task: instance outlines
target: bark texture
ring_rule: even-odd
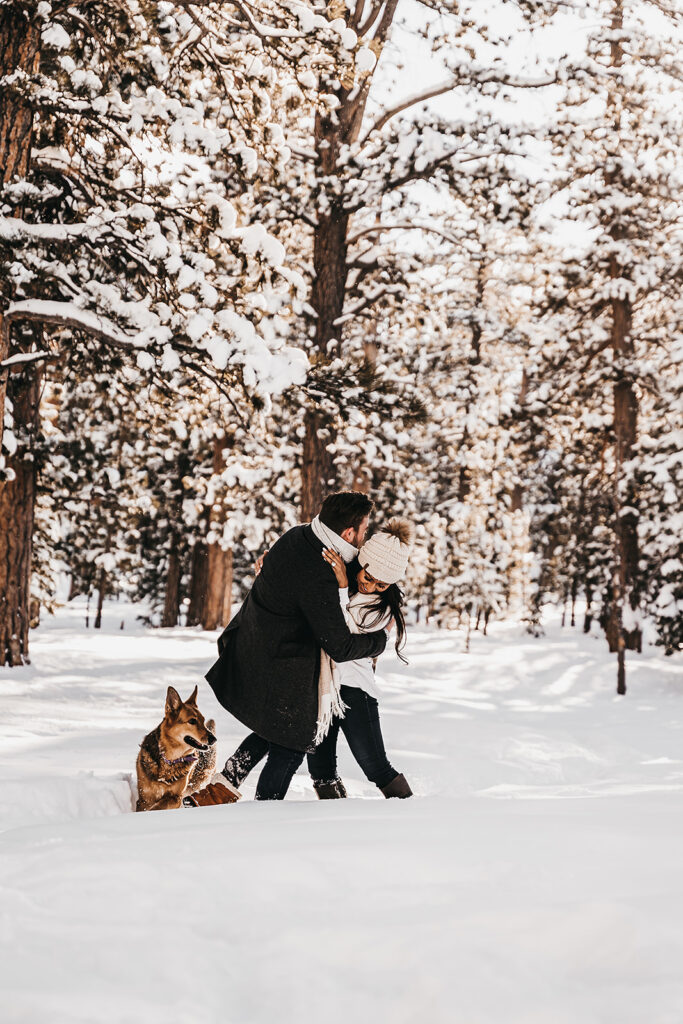
[[[202,624],[204,629],[213,630],[226,625],[230,621],[232,602],[233,560],[232,550],[224,550],[217,544],[212,544],[208,546],[207,567],[207,589]]]
[[[0,483],[0,665],[17,666],[28,662],[28,634],[30,622],[30,570],[36,475],[31,449],[31,440],[36,427],[39,395],[39,370],[35,368],[11,377],[0,369],[0,438],[3,432],[6,394],[9,387],[14,408],[15,431],[19,436],[19,448],[7,461],[10,479]],[[33,127],[33,111],[29,102],[12,89],[6,87],[0,90],[0,179],[3,185],[28,173]],[[21,71],[31,74],[38,70],[40,34],[38,27],[18,4],[0,7],[0,78]],[[3,312],[10,298],[0,282],[0,363],[9,355],[9,331],[3,321]]]
[[[29,102],[10,88],[4,87],[0,90],[0,182],[4,185],[16,177],[25,177],[29,166],[33,126],[33,111]],[[0,7],[0,78],[4,78],[19,70],[31,74],[38,71],[40,35],[38,27],[18,4]],[[7,358],[9,350],[9,332],[3,322],[3,313],[9,298],[0,284],[1,293],[0,310],[0,363]],[[0,438],[3,430],[7,375],[0,370]]]
[[[10,377],[9,388],[14,411],[15,428],[19,443],[15,454],[7,459],[10,478],[0,485],[0,665],[17,666],[28,663],[30,612],[30,583],[34,511],[36,488],[36,467],[32,451],[32,442],[37,428],[40,387],[40,371],[36,366]]]
[[[107,589],[107,573],[103,568],[100,572],[98,582],[98,598],[96,614],[94,625],[94,629],[100,629],[102,624],[103,607]]]
[[[350,215],[342,199],[332,189],[326,193],[327,204],[318,213],[313,235],[313,255],[314,277],[311,294],[311,305],[315,313],[315,361],[326,363],[338,353],[342,330],[340,320],[343,315],[348,273],[348,243]],[[359,136],[373,76],[369,75],[359,82],[342,80],[342,85],[336,94],[340,102],[333,116],[318,111],[315,122],[315,148],[320,179],[336,176],[341,148],[354,142]],[[337,486],[337,474],[330,448],[336,438],[333,417],[318,408],[308,408],[304,415],[305,432],[303,450],[301,512],[305,522],[316,516],[325,495]],[[378,59],[394,18],[398,0],[380,0],[365,9],[365,4],[357,4],[348,21],[360,38],[370,42]]]
[[[311,304],[316,313],[315,328],[315,360],[324,363],[338,355],[341,329],[338,322],[343,312],[347,273],[347,241],[349,218],[339,200],[333,200],[326,213],[319,214],[313,240],[313,262],[315,275],[311,295]],[[335,436],[334,421],[329,415],[316,408],[305,411],[302,471],[302,519],[309,522],[317,513],[324,497],[336,485],[336,472],[333,458],[329,450]],[[315,139],[321,175],[334,174],[341,142],[341,125],[320,114],[316,116]]]
[[[206,585],[201,617],[201,623],[204,629],[211,630],[227,625],[231,617],[233,570],[233,560],[232,549],[223,549],[217,541],[206,546]],[[224,467],[224,449],[232,444],[230,437],[221,437],[214,440],[213,470],[215,474],[220,474]],[[226,511],[224,501],[219,501],[212,510],[212,521],[217,524],[224,524],[226,520]]]
[[[621,368],[613,390],[613,434],[615,454],[615,466],[614,493],[616,568],[610,605],[608,612],[606,633],[610,651],[618,653],[618,694],[625,694],[625,649],[640,650],[642,645],[642,634],[640,629],[625,630],[623,619],[625,601],[635,610],[638,603],[638,569],[639,551],[637,531],[637,517],[631,512],[622,513],[622,509],[634,508],[637,498],[629,487],[626,494],[622,485],[623,465],[632,457],[637,435],[638,401],[632,381],[626,370]],[[611,345],[617,367],[633,357],[635,353],[632,331],[633,312],[629,298],[612,298],[611,303]],[[615,3],[611,27],[615,34],[611,46],[611,63],[614,68],[620,66],[623,60],[622,44],[619,37],[623,29],[623,6],[620,0]],[[618,217],[610,226],[609,233],[616,245],[627,237],[626,224]],[[628,277],[628,273],[620,264],[616,255],[611,255],[609,273],[612,280]],[[616,129],[622,115],[616,95],[611,102]],[[616,173],[606,174],[607,185],[618,184]]]
[[[336,472],[332,455],[328,449],[334,438],[334,425],[330,417],[317,410],[307,410],[304,421],[305,431],[302,456],[302,495],[301,502],[302,520],[307,523],[319,512],[324,496],[335,488]]]
[[[200,624],[202,620],[204,606],[206,599],[208,577],[207,572],[208,553],[206,545],[202,542],[196,542],[193,548],[190,579],[189,605],[187,619],[187,626],[194,626]]]
[[[180,608],[180,591],[181,567],[175,537],[172,537],[172,544],[168,564],[164,607],[161,622],[161,627],[175,627],[178,623]]]

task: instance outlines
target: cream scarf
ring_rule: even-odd
[[[314,743],[318,745],[327,734],[335,716],[344,717],[346,707],[341,699],[338,674],[334,672],[334,663],[327,653],[321,649],[319,684],[319,702],[317,728]],[[359,550],[328,528],[317,515],[311,522],[313,533],[325,546],[334,550],[341,556],[347,565],[358,555]],[[352,632],[361,631],[349,626]]]

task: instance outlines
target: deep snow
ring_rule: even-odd
[[[380,663],[385,736],[393,763],[407,774],[418,796],[410,801],[385,801],[361,776],[345,750],[341,762],[351,799],[318,803],[303,769],[284,804],[254,804],[252,779],[238,805],[131,815],[131,784],[138,742],[161,718],[165,688],[171,682],[186,696],[214,658],[215,636],[191,630],[153,631],[136,626],[130,606],[108,605],[102,632],[84,629],[82,606],[75,603],[33,633],[31,667],[0,671],[0,886],[0,966],[3,1022],[174,1024],[260,1024],[309,1020],[449,1024],[677,1024],[683,1020],[682,844],[683,736],[683,672],[680,662],[651,649],[629,659],[627,697],[614,696],[615,666],[602,641],[550,621],[546,637],[534,641],[517,625],[496,625],[487,638],[475,634],[468,655],[458,634],[412,628],[406,668],[386,654]],[[230,753],[245,731],[221,710],[204,684],[199,706],[216,715],[220,758]]]

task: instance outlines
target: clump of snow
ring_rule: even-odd
[[[205,343],[205,347],[211,357],[212,363],[217,369],[222,370],[226,368],[230,354],[230,347],[227,341],[223,338],[213,334]]]
[[[2,445],[6,451],[10,456],[15,454],[18,444],[16,437],[12,430],[6,427],[3,432],[2,437]]]
[[[305,89],[313,89],[316,87],[317,81],[315,74],[308,69],[298,73],[298,81]]]
[[[171,373],[180,366],[180,358],[176,351],[169,345],[165,345],[163,351],[161,362],[161,368],[164,373]]]
[[[150,353],[146,351],[139,351],[136,358],[137,366],[144,371],[148,371],[154,368],[155,362],[154,356]]]
[[[60,25],[56,23],[49,23],[42,29],[41,36],[42,41],[45,46],[51,46],[57,49],[68,49],[71,44],[71,40],[65,29]]]
[[[239,229],[237,233],[241,235],[241,244],[244,251],[248,254],[254,254],[258,252],[273,266],[278,267],[285,261],[286,251],[284,245],[266,231],[262,224],[256,223],[244,229]]]
[[[369,47],[364,46],[359,48],[355,55],[355,64],[358,71],[362,73],[369,72],[374,69],[377,59],[374,53]]]

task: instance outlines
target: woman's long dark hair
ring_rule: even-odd
[[[396,634],[395,650],[400,660],[407,664],[407,660],[401,653],[406,641],[406,626],[403,608],[404,604],[404,594],[397,584],[391,584],[386,590],[374,593],[375,600],[364,608],[362,614],[362,625],[364,629],[372,630],[378,627],[389,611],[395,622]],[[349,583],[349,591],[350,595],[358,592],[357,580],[355,576]]]

